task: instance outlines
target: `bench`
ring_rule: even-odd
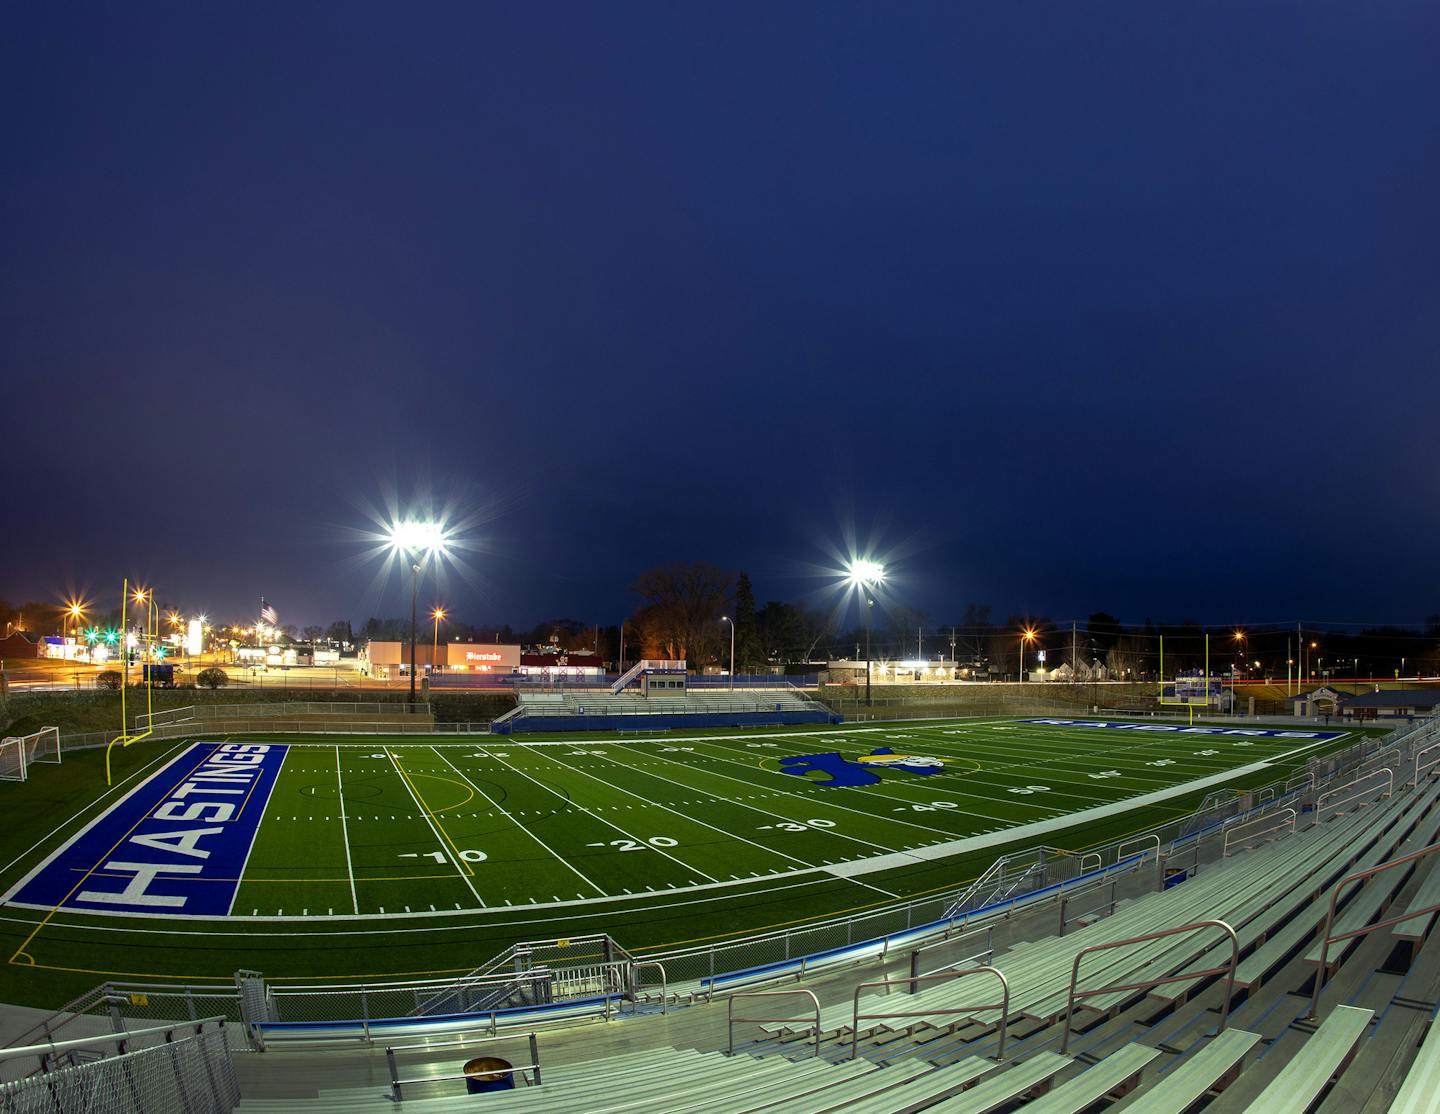
[[[1440,1037],[1432,1020],[1431,1027],[1390,1107],[1389,1114],[1437,1114],[1440,1110]]]
[[[1262,1038],[1259,1034],[1233,1029],[1228,1029],[1212,1039],[1199,1051],[1188,1057],[1155,1082],[1125,1108],[1127,1114],[1183,1114],[1213,1090],[1221,1090],[1237,1077],[1245,1057]]]
[[[846,1109],[851,1102],[908,1084],[919,1077],[935,1071],[934,1066],[924,1061],[916,1060],[895,1065],[874,1069],[855,1078],[838,1078],[833,1082],[825,1083],[803,1095],[787,1095],[783,1098],[771,1092],[754,1096],[754,1105],[738,1110],[734,1096],[726,1095],[704,1107],[686,1108],[684,1114],[811,1114],[818,1110]]]
[[[1325,1089],[1350,1062],[1374,1015],[1374,1011],[1341,1005],[1337,1007],[1315,1033],[1308,1038],[1304,1046],[1285,1066],[1253,1102],[1252,1109],[1270,1114],[1306,1114],[1316,1103]]]
[[[923,1074],[900,1086],[870,1093],[859,1099],[850,1099],[832,1105],[807,1107],[804,1114],[827,1114],[831,1111],[842,1111],[846,1114],[905,1114],[928,1109],[939,1100],[960,1092],[1000,1066],[979,1056],[971,1056],[944,1067]]]
[[[946,1114],[986,1114],[1009,1105],[1027,1094],[1046,1091],[1054,1077],[1072,1063],[1069,1057],[1043,1051],[983,1081],[971,1088],[929,1109]]]
[[[1427,871],[1421,885],[1402,911],[1406,913],[1440,903],[1440,869],[1436,865],[1440,860],[1432,860],[1428,864],[1422,863],[1419,868]],[[1427,936],[1437,915],[1433,913],[1416,917],[1398,924],[1392,930],[1396,939],[1417,943]]]
[[[1024,1114],[1079,1114],[1106,1097],[1120,1097],[1132,1090],[1139,1081],[1145,1067],[1162,1054],[1159,1050],[1138,1044],[1128,1044],[1087,1070],[1024,1107]]]

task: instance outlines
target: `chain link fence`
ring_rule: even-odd
[[[25,1069],[29,1061],[39,1061],[32,1074],[0,1084],[0,1114],[229,1114],[241,1100],[226,1032],[222,1020],[213,1018],[179,1029],[172,1027],[63,1042],[59,1045],[12,1049],[0,1053],[0,1068],[8,1074]]]

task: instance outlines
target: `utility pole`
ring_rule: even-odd
[[[416,700],[415,652],[416,638],[418,578],[420,570],[419,564],[412,564],[412,612],[410,628],[409,663],[409,695],[408,702],[413,705]]]

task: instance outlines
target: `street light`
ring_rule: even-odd
[[[733,618],[726,616],[722,616],[721,619],[729,623],[731,636],[730,643],[730,680],[729,687],[732,692],[734,688],[735,666],[735,624]]]
[[[882,564],[868,559],[858,559],[851,562],[847,570],[847,577],[851,585],[864,592],[864,598],[866,605],[864,609],[865,636],[866,688],[866,706],[872,706],[871,683],[871,648],[870,643],[871,611],[875,601],[869,597],[869,588],[883,583],[885,576],[885,570]]]
[[[1023,628],[1020,635],[1020,656],[1019,667],[1017,673],[1018,681],[1023,683],[1024,679],[1023,659],[1025,647],[1027,643],[1033,642],[1036,638],[1036,631],[1032,628]]]
[[[409,656],[410,676],[409,702],[413,704],[416,699],[415,649],[416,641],[418,581],[423,561],[430,556],[444,553],[448,538],[441,523],[422,521],[402,521],[391,526],[388,532],[388,544],[392,550],[407,557],[411,561],[412,581],[412,616],[410,628],[410,652]]]
[[[432,653],[431,668],[433,674],[437,668],[438,656],[438,630],[439,622],[446,617],[446,613],[443,608],[437,606],[432,612],[432,618],[434,621],[434,639],[432,645]]]

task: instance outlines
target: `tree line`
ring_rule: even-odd
[[[611,664],[647,657],[685,659],[698,668],[728,668],[732,619],[736,672],[759,672],[831,660],[864,658],[867,641],[872,659],[946,661],[976,677],[1014,677],[1019,669],[1035,670],[1042,650],[1048,669],[1064,664],[1077,679],[1153,679],[1159,676],[1162,643],[1165,676],[1205,667],[1207,634],[1211,673],[1280,677],[1305,669],[1306,676],[1440,675],[1440,614],[1432,615],[1422,627],[1377,626],[1352,629],[1330,625],[1207,626],[1195,620],[1126,622],[1106,610],[1072,621],[1015,612],[997,620],[991,604],[966,603],[946,623],[880,595],[865,627],[851,598],[826,607],[771,598],[760,603],[749,575],[697,561],[660,566],[642,572],[630,586],[636,605],[622,624],[596,624],[569,617],[548,619],[528,627],[471,622],[455,615],[442,621],[442,640],[553,646],[563,652],[592,651]],[[409,640],[410,618],[370,618],[357,627],[344,618],[325,625],[281,628],[285,638],[348,643]],[[0,636],[15,628],[46,635],[60,632],[62,607],[52,601],[0,602]],[[120,609],[87,611],[82,626],[119,627]],[[434,636],[431,619],[421,616],[418,637]],[[162,602],[161,615],[178,608]]]

